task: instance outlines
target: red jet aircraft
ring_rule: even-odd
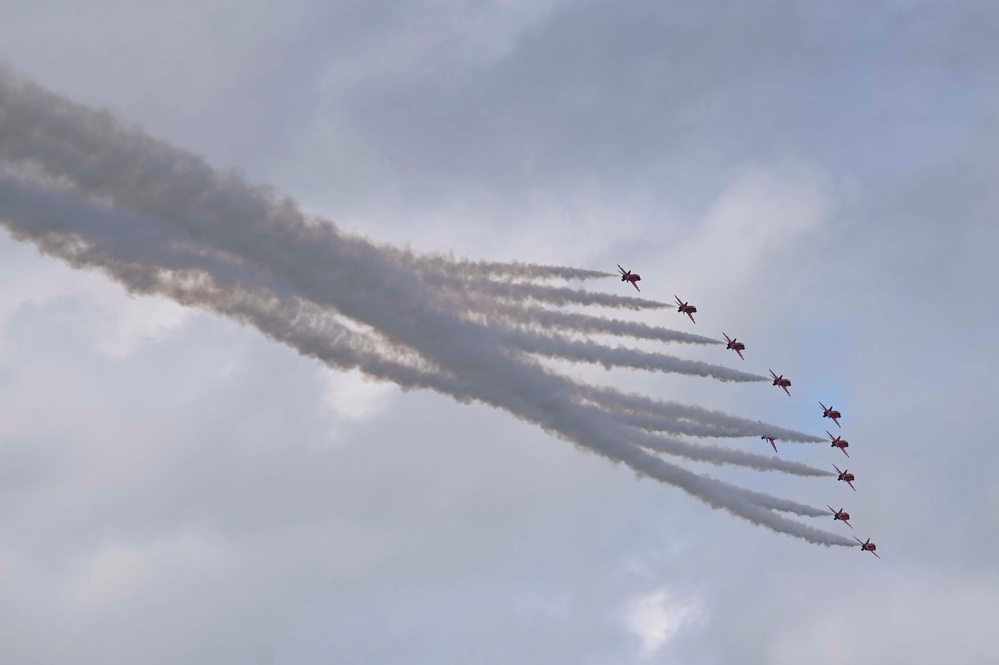
[[[776,439],[777,441],[776,437],[763,436],[759,437],[763,440],[765,440],[769,441],[776,453],[778,452],[775,443]]]
[[[860,544],[862,551],[868,551],[875,555],[876,557],[880,559],[880,556],[875,552],[876,548],[875,544],[870,542],[869,537],[866,542],[863,542],[854,536],[855,540]]]
[[[624,270],[618,263],[618,267],[621,274],[621,282],[627,281],[631,283],[636,289],[636,290],[640,291],[639,287],[637,286],[637,282],[641,280],[640,275],[632,273],[630,270]]]
[[[827,407],[820,402],[819,403],[824,412],[822,417],[832,419],[836,423],[838,427],[841,427],[837,419],[843,416],[839,411],[835,410],[831,407]]]
[[[740,358],[744,360],[744,358],[741,352],[746,348],[743,342],[737,342],[737,338],[729,339],[727,335],[723,333],[723,335],[727,343],[727,349],[737,350],[736,351]]]
[[[845,481],[855,492],[856,490],[852,483],[855,479],[854,474],[848,472],[848,470],[840,470],[835,464],[834,467],[839,474],[837,480],[841,481]]]
[[[772,385],[782,387],[789,397],[790,395],[788,388],[791,384],[790,380],[784,378],[783,375],[778,376],[771,369],[770,372],[774,380]]]
[[[827,430],[827,434],[832,442],[831,447],[836,447],[840,449],[848,458],[849,456],[846,451],[846,447],[849,445],[847,440],[843,440],[841,436],[832,437],[834,436]]]
[[[683,314],[687,314],[691,321],[696,324],[696,322],[693,317],[692,314],[697,312],[697,308],[687,302],[681,301],[675,294],[675,298],[678,305],[678,311]]]
[[[852,529],[852,525],[850,525],[848,521],[850,517],[849,513],[846,513],[842,508],[838,511],[827,505],[827,507],[833,512],[834,516],[834,520],[842,521],[848,526]]]

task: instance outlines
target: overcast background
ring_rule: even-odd
[[[999,613],[999,524],[996,249],[999,244],[999,40],[999,10],[993,2],[581,2],[533,0],[386,2],[179,0],[157,3],[0,0],[0,62],[78,102],[110,108],[153,135],[297,199],[305,209],[372,238],[476,258],[542,261],[610,271],[616,262],[642,273],[643,294],[667,301],[676,293],[699,307],[697,328],[673,311],[646,315],[642,320],[746,341],[746,362],[721,347],[676,352],[762,373],[771,367],[793,379],[792,400],[767,384],[726,386],[711,381],[578,367],[577,374],[824,434],[817,399],[841,409],[851,459],[826,446],[781,445],[780,455],[821,466],[848,461],[859,492],[832,481],[719,469],[709,472],[749,487],[851,512],[857,536],[876,540],[883,561],[856,550],[815,546],[753,526],[557,440],[503,413],[335,374],[239,325],[157,299],[131,297],[100,275],[77,272],[2,234],[0,244],[0,662],[37,664],[616,663],[989,662],[999,650],[994,622]],[[731,444],[766,453],[767,443],[748,438]],[[627,294],[629,286],[610,280],[595,287]]]

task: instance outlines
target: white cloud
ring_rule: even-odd
[[[123,358],[131,356],[144,344],[161,341],[182,327],[193,316],[193,311],[166,299],[157,297],[131,297],[123,293],[113,293],[106,289],[94,292],[91,296],[100,309],[102,315],[97,330],[97,344],[101,351],[112,358]]]
[[[145,343],[163,340],[171,333],[181,328],[194,315],[193,311],[167,299],[158,297],[133,297],[102,275],[92,272],[75,270],[66,265],[38,255],[32,248],[5,237],[0,240],[0,256],[4,256],[3,288],[0,292],[0,333],[4,329],[12,316],[24,305],[40,305],[64,298],[76,298],[86,302],[87,308],[97,312],[92,333],[96,347],[107,356],[120,359],[131,356]],[[0,334],[0,355],[7,352]]]
[[[704,613],[703,604],[698,600],[681,601],[673,597],[668,589],[662,589],[634,599],[628,604],[624,619],[625,630],[639,638],[642,658],[647,658],[655,654],[682,629],[700,619]]]
[[[686,299],[710,298],[717,310],[723,308],[731,316],[741,303],[756,309],[759,305],[750,297],[753,287],[777,279],[785,283],[790,276],[780,268],[795,264],[793,252],[800,251],[800,242],[820,233],[831,207],[823,177],[814,169],[799,163],[778,163],[768,166],[751,168],[724,190],[687,237],[674,247],[668,262],[669,273],[661,278]]]
[[[350,420],[361,420],[369,418],[387,408],[393,398],[399,391],[396,386],[388,383],[375,381],[365,378],[358,370],[346,372],[322,369],[325,385],[325,402],[337,415]]]

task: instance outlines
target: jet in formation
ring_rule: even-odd
[[[855,540],[860,544],[862,551],[867,551],[871,552],[875,556],[880,559],[880,556],[876,552],[876,545],[870,542],[870,538],[867,539],[866,542],[860,540],[854,536]]]
[[[726,349],[735,350],[740,358],[744,360],[744,356],[742,355],[742,351],[746,348],[744,343],[737,341],[737,338],[730,339],[727,335],[723,333],[723,337],[724,337],[727,343]]]
[[[674,295],[678,313],[687,315],[692,323],[696,324],[693,314],[697,312],[696,307]],[[641,276],[617,264],[622,282],[629,282],[636,290],[641,292],[637,282],[641,281]],[[735,351],[741,359],[746,360],[742,353],[746,348],[745,344],[723,333],[726,349]],[[775,373],[771,368],[770,373],[773,380],[772,386],[781,388],[790,398],[791,381]],[[839,420],[842,416],[841,412],[825,405],[820,400],[819,404],[823,412],[823,418],[828,418],[841,428]],[[837,473],[837,480],[845,482],[852,490],[857,491],[853,483],[855,475],[846,470],[841,470],[838,466],[833,465]],[[846,448],[850,445],[848,441],[825,430],[833,447],[838,448],[849,458]],[[841,508],[837,510],[827,504],[835,521],[843,521],[850,529],[854,528],[849,521],[851,515]],[[854,536],[863,551],[868,551],[880,559],[876,551],[876,545],[869,540],[862,541]],[[761,435],[760,439],[769,442],[775,453],[779,452],[776,445],[777,437]]]
[[[843,417],[841,413],[831,407],[827,407],[820,402],[819,403],[823,410],[823,417],[832,419],[836,423],[838,427],[842,427],[841,426],[838,421],[838,418]]]
[[[831,440],[831,447],[835,447],[840,449],[848,458],[849,456],[846,450],[849,444],[848,441],[839,436],[834,437],[827,429],[827,434]]]
[[[692,315],[697,312],[697,308],[687,302],[681,301],[678,296],[674,296],[678,306],[678,310],[681,314],[685,314],[689,317],[692,322],[697,324]]]
[[[841,509],[837,511],[827,504],[827,506],[832,512],[834,516],[834,520],[842,521],[848,526],[852,529],[853,527],[849,523],[850,515],[841,508]]]
[[[773,383],[772,385],[781,387],[787,394],[789,397],[790,395],[788,388],[791,384],[790,380],[784,378],[782,374],[778,376],[771,370],[769,371],[773,379]]]
[[[836,470],[839,474],[837,480],[840,481],[844,481],[856,492],[856,488],[851,484],[855,479],[855,475],[847,471],[849,470],[841,470],[835,465],[833,465]]]
[[[625,270],[618,264],[617,266],[619,269],[621,276],[621,282],[627,281],[631,283],[636,289],[636,290],[640,292],[637,282],[641,280],[640,274],[633,273],[629,270]]]

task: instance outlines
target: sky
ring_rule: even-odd
[[[691,467],[753,490],[850,511],[855,532],[822,517],[810,524],[877,542],[880,561],[856,548],[823,547],[755,526],[559,439],[503,410],[334,371],[245,325],[159,297],[133,296],[100,272],[76,270],[0,232],[0,658],[3,662],[292,664],[305,663],[840,663],[870,660],[981,663],[999,648],[991,620],[999,610],[999,481],[995,476],[997,299],[992,266],[999,230],[996,9],[986,2],[703,3],[649,2],[336,3],[299,2],[27,3],[0,1],[0,64],[64,97],[112,112],[154,137],[294,199],[303,209],[374,241],[475,259],[548,263],[614,272],[617,262],[642,274],[642,295],[665,301],[677,294],[699,306],[696,327],[675,311],[642,312],[636,320],[720,338],[723,331],[747,343],[745,362],[723,347],[666,347],[680,356],[765,374],[770,367],[793,378],[790,400],[774,387],[576,364],[564,369],[573,376],[825,435],[818,399],[840,409],[850,460],[832,448],[778,442],[781,457],[825,468],[848,461],[858,492],[828,478],[803,478],[724,467]],[[765,453],[769,444],[749,436],[724,445]],[[626,295],[631,288],[612,279],[586,287]]]

